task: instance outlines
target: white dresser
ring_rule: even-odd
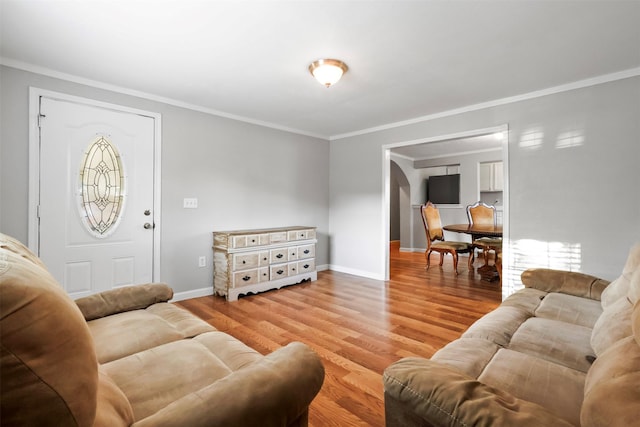
[[[236,301],[239,295],[260,292],[306,281],[317,280],[317,275],[315,263],[316,227],[293,226],[281,228],[222,231],[213,232],[214,244],[214,292],[227,297],[227,301]]]

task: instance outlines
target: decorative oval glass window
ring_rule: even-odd
[[[84,157],[80,171],[80,179],[81,211],[85,225],[90,233],[99,238],[105,237],[115,231],[123,212],[125,182],[125,178],[120,155],[116,147],[104,136],[100,136],[90,145]]]

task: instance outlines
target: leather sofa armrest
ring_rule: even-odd
[[[168,285],[160,283],[152,283],[148,284],[129,286],[106,291],[75,300],[76,304],[80,309],[87,321],[123,312],[147,308],[155,303],[166,302],[170,300],[173,296],[173,291]]]
[[[557,292],[596,300],[600,300],[601,295],[603,291],[610,282],[584,273],[547,269],[530,269],[523,272],[521,276],[522,282],[525,286],[547,292]]]
[[[275,351],[256,362],[235,372],[196,392],[190,394],[174,402],[152,415],[134,423],[132,427],[152,427],[187,426],[191,427],[234,426],[288,426],[294,424],[307,413],[309,405],[319,391],[324,380],[324,368],[317,354],[304,344],[298,342],[294,342]]]
[[[539,405],[519,399],[508,393],[488,386],[444,364],[421,358],[406,358],[394,363],[385,370],[383,378],[385,394],[386,427],[431,426],[462,426],[481,425],[504,426],[571,426],[568,422],[552,414]]]

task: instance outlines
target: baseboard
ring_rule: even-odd
[[[174,302],[200,297],[213,295],[213,284],[211,286],[204,288],[175,293],[173,297],[169,302]]]
[[[343,267],[331,264],[329,267],[330,270],[339,272],[372,279],[377,280],[384,280],[384,276],[376,273],[354,269]]]
[[[404,248],[402,247],[398,249],[401,252],[412,252],[422,253],[426,251],[426,248]]]

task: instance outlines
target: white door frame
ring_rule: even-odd
[[[58,100],[77,103],[121,112],[146,116],[154,119],[154,195],[153,210],[154,214],[153,267],[153,282],[160,282],[161,211],[161,114],[157,113],[94,100],[38,88],[29,87],[29,169],[28,206],[28,246],[34,253],[39,254],[40,247],[38,209],[40,197],[40,162],[39,101],[41,96]]]

